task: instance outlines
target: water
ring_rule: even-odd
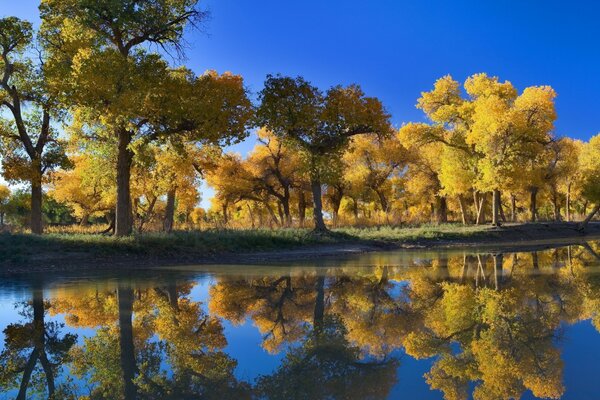
[[[590,399],[600,396],[600,380],[596,377],[600,358],[600,242],[529,252],[497,254],[457,251],[412,251],[381,253],[276,266],[220,266],[161,268],[146,272],[123,272],[40,274],[6,278],[0,283],[0,398],[47,398],[50,390],[56,399],[84,398],[97,399],[141,398],[146,399],[397,399],[458,399],[545,398]]]

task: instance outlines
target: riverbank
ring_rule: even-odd
[[[591,223],[584,234],[578,231],[575,223],[537,223],[533,224],[512,224],[497,228],[488,226],[430,225],[414,227],[347,228],[337,229],[330,236],[318,236],[305,229],[257,230],[216,230],[197,232],[176,232],[169,235],[152,233],[121,238],[99,235],[53,234],[41,236],[18,234],[0,234],[0,273],[100,268],[139,268],[164,265],[203,264],[253,264],[307,259],[386,250],[403,249],[478,247],[494,251],[524,250],[541,247],[572,244],[587,240],[600,239],[600,223]]]

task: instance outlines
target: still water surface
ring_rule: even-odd
[[[600,241],[581,245],[519,253],[496,254],[456,251],[410,251],[383,253],[278,266],[215,266],[162,268],[147,272],[112,272],[54,275],[40,274],[2,279],[0,286],[0,399],[26,398],[85,399],[402,399],[463,399],[541,398],[600,399]]]

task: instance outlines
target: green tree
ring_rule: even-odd
[[[14,17],[0,18],[0,147],[3,153],[2,159],[5,177],[10,181],[26,181],[31,185],[30,227],[33,234],[43,234],[42,205],[42,182],[45,174],[57,166],[65,163],[64,153],[56,130],[51,123],[52,119],[59,120],[61,112],[60,107],[55,96],[51,95],[48,89],[46,65],[46,53],[43,48],[38,62],[34,57],[28,57],[26,53],[34,47],[34,34],[30,23]],[[1,111],[8,111],[9,119]]]

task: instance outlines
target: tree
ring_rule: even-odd
[[[4,218],[6,213],[6,207],[10,198],[11,194],[11,193],[10,189],[6,186],[4,185],[0,185],[0,228],[4,227],[5,222]]]
[[[466,80],[464,85],[468,98],[462,98],[459,83],[447,75],[436,82],[432,91],[422,93],[417,106],[423,110],[432,124],[408,124],[402,128],[405,137],[417,145],[440,143],[444,149],[451,148],[452,152],[439,152],[449,157],[446,161],[456,165],[460,159],[457,177],[453,178],[447,164],[443,177],[449,193],[457,194],[457,190],[464,191],[465,180],[473,179],[472,184],[477,222],[482,220],[485,193],[493,192],[492,213],[492,223],[498,226],[501,208],[501,191],[513,185],[513,181],[524,177],[528,184],[527,188],[531,193],[533,217],[535,217],[535,200],[544,175],[540,170],[531,170],[529,174],[522,174],[523,166],[538,167],[552,139],[551,133],[556,115],[554,105],[555,91],[549,86],[527,87],[519,96],[511,82],[500,82],[497,77],[490,77],[485,74],[475,74]],[[457,159],[456,150],[463,155]]]
[[[68,170],[57,171],[53,176],[53,188],[50,192],[51,196],[58,201],[66,203],[73,207],[75,216],[79,218],[80,225],[86,225],[90,217],[99,213],[105,213],[114,208],[114,179],[106,172],[111,170],[106,159],[89,154],[84,155],[74,155],[70,158],[75,168]]]
[[[387,135],[390,131],[389,116],[378,99],[365,96],[359,86],[353,85],[346,87],[336,86],[323,93],[300,76],[296,78],[268,75],[263,89],[259,95],[260,104],[257,111],[257,122],[271,131],[277,136],[301,150],[310,176],[314,207],[313,215],[316,232],[327,232],[322,213],[322,182],[326,178],[327,166],[331,160],[341,156],[341,152],[345,149],[351,137],[361,134],[370,134]]]
[[[26,53],[33,48],[33,31],[30,23],[14,17],[0,18],[0,112],[6,109],[11,117],[10,121],[0,114],[0,147],[3,151],[4,176],[10,181],[27,181],[31,187],[31,210],[30,227],[33,234],[43,234],[42,211],[42,182],[45,174],[57,166],[65,163],[65,158],[57,132],[50,120],[60,118],[60,107],[55,96],[51,95],[48,89],[47,75],[45,65],[46,53],[42,52],[37,63],[33,57],[29,58]]]
[[[189,24],[195,26],[205,18],[205,14],[196,8],[197,0],[155,0],[142,3],[132,0],[126,2],[79,0],[60,1],[48,0],[42,6],[42,16],[46,41],[54,45],[54,63],[57,71],[59,91],[71,100],[72,105],[84,111],[79,114],[86,124],[103,124],[105,135],[112,138],[117,149],[116,172],[117,199],[116,204],[116,236],[128,235],[132,229],[130,181],[135,148],[161,138],[180,136],[192,141],[222,143],[244,136],[251,107],[240,77],[229,74],[218,75],[212,71],[196,78],[188,69],[171,69],[159,54],[147,52],[148,46],[155,45],[168,52],[171,48],[181,54],[184,27]]]
[[[361,185],[367,190],[373,192],[379,201],[382,210],[387,216],[390,211],[393,192],[394,178],[398,179],[406,166],[407,158],[407,150],[403,147],[398,138],[394,136],[380,140],[376,137],[358,136],[353,139],[349,151],[344,154],[346,178],[354,186]]]
[[[579,227],[583,231],[587,225],[600,209],[600,165],[597,160],[600,159],[600,134],[592,137],[589,142],[584,145],[580,158],[580,168],[583,179],[582,190],[582,196],[593,204],[592,210],[586,217]]]

